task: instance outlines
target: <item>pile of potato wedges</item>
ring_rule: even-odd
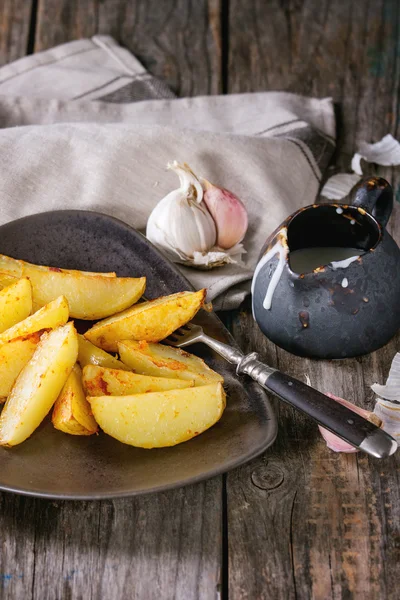
[[[10,448],[28,439],[49,413],[55,428],[66,434],[88,436],[103,431],[121,442],[143,448],[156,448],[175,445],[188,440],[208,429],[221,418],[226,403],[222,376],[212,370],[199,357],[160,343],[174,331],[192,319],[205,302],[205,290],[194,292],[182,292],[150,301],[141,301],[146,285],[146,278],[122,278],[113,273],[96,273],[41,266],[0,255],[0,397],[0,445]],[[73,319],[98,321],[82,335],[77,333]]]

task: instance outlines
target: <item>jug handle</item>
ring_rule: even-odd
[[[369,212],[384,229],[390,217],[393,207],[393,190],[388,181],[383,178],[375,177],[366,177],[360,180],[352,189],[349,194],[348,200],[348,204],[353,206],[362,208]]]

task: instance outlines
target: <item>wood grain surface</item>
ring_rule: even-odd
[[[78,0],[39,0],[35,45],[36,50],[43,50],[58,44],[83,37],[89,37],[98,33],[112,36],[125,47],[132,51],[153,74],[161,78],[180,96],[215,94],[220,92],[222,87],[221,72],[221,0],[180,0],[176,1],[142,0]]]
[[[207,482],[179,490],[128,500],[93,502],[55,502],[26,498],[0,493],[0,599],[65,600],[73,599],[114,600],[212,599],[220,597],[222,588],[222,476]],[[36,23],[35,50],[39,51],[67,41],[100,33],[112,35],[136,53],[151,71],[164,78],[180,95],[217,93],[221,86],[219,9],[216,0],[187,2],[127,1],[101,1],[39,0]]]
[[[359,454],[337,455],[327,449],[314,424],[291,408],[278,406],[280,427],[277,442],[265,456],[227,475],[229,562],[229,598],[235,600],[251,598],[264,599],[333,599],[388,600],[399,598],[395,580],[399,572],[400,547],[399,496],[399,454],[380,462]],[[334,166],[348,170],[359,140],[377,141],[388,132],[398,137],[398,110],[400,54],[400,4],[394,1],[357,2],[337,1],[272,2],[230,0],[228,92],[237,92],[274,89],[324,97],[332,96],[338,106],[339,144]],[[260,335],[248,307],[231,317],[235,336],[247,350],[257,347],[265,361],[305,381],[306,374],[320,391],[332,393],[371,409],[375,396],[370,389],[371,383],[385,380],[393,356],[400,346],[399,335],[381,350],[364,358],[337,362],[303,360],[277,348]],[[400,207],[396,202],[389,228],[400,243]],[[398,198],[400,179],[394,169],[371,168],[391,180]]]
[[[398,456],[379,462],[358,454],[336,455],[327,449],[314,424],[287,406],[275,403],[280,425],[277,443],[263,456],[224,477],[180,490],[128,500],[93,503],[53,502],[0,494],[0,600],[104,599],[181,600],[222,598],[236,600],[396,600],[400,558],[400,489]],[[178,95],[187,95],[264,90],[282,90],[316,96],[332,96],[337,104],[338,126],[338,150],[331,171],[347,169],[359,140],[376,141],[389,132],[398,137],[400,62],[400,4],[395,0],[268,0],[146,0],[37,0],[37,13],[32,15],[30,2],[3,0],[0,16],[0,63],[5,63],[34,49],[38,51],[69,40],[101,33],[112,35],[137,55],[152,73],[163,78]],[[285,353],[264,338],[252,320],[249,302],[239,310],[224,317],[244,351],[257,349],[264,360],[303,380],[308,376],[315,388],[342,396],[362,406],[372,407],[375,398],[369,386],[375,381],[383,382],[400,341],[400,335],[378,352],[360,359],[333,362],[304,360]],[[400,199],[399,169],[367,167],[392,181],[396,195]],[[400,242],[400,207],[397,203],[388,229]]]
[[[30,44],[30,29],[33,3],[32,0],[1,0],[0,5],[0,65],[13,61],[24,56],[31,51]]]

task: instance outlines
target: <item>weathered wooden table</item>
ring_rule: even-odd
[[[338,455],[328,451],[314,424],[290,408],[276,404],[280,426],[277,442],[266,454],[234,472],[191,487],[131,500],[92,502],[54,502],[0,494],[0,599],[103,599],[178,600],[228,598],[233,600],[330,599],[390,600],[399,598],[400,548],[400,499],[399,454],[381,462],[356,454]],[[110,34],[135,53],[151,72],[163,78],[180,96],[269,90],[285,90],[314,96],[332,96],[338,102],[339,142],[335,165],[347,169],[358,140],[376,141],[388,132],[399,135],[400,31],[400,3],[396,0],[85,0],[0,0],[0,61],[4,63],[66,41],[99,33]],[[275,347],[261,335],[247,307],[224,317],[245,352],[256,347],[266,361],[302,379],[307,373],[315,386],[370,408],[374,402],[370,383],[384,380],[396,350],[400,350],[400,336],[378,352],[360,359],[337,362],[316,362],[296,358]],[[399,169],[378,169],[394,186],[398,200],[400,195]],[[400,242],[400,207],[396,205],[389,229]]]

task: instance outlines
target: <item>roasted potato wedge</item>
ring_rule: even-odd
[[[4,277],[25,277],[31,280],[33,303],[36,308],[40,308],[61,295],[66,296],[70,309],[70,315],[75,318],[95,320],[103,318],[125,309],[135,303],[143,294],[145,287],[145,278],[117,278],[114,273],[98,273],[61,269],[57,267],[48,267],[36,265],[23,261],[0,255],[0,271]]]
[[[85,333],[85,337],[94,344],[108,351],[117,351],[117,341],[130,339],[157,342],[165,338],[178,328],[191,320],[204,303],[206,292],[204,289],[197,292],[182,292],[135,305],[129,309],[97,323]]]
[[[121,360],[137,373],[154,376],[180,379],[187,380],[194,380],[196,386],[205,385],[214,382],[223,382],[223,377],[208,367],[202,359],[194,355],[188,353],[180,349],[164,345],[145,342],[138,342],[129,340],[118,343],[118,349]]]
[[[32,290],[31,285],[28,279],[22,278],[9,285],[0,291],[0,334],[17,323],[25,319],[31,314],[32,308]]]
[[[83,386],[88,396],[97,396],[110,395],[114,396],[129,395],[176,389],[181,389],[195,386],[193,380],[180,380],[136,374],[131,372],[105,368],[92,365],[88,365],[83,370]]]
[[[60,270],[43,270],[32,265],[24,266],[23,272],[24,276],[28,277],[32,285],[32,291],[33,301],[36,306],[43,306],[61,294],[65,295],[68,301],[70,309],[70,315],[75,318],[93,320],[112,315],[129,307],[136,302],[144,293],[146,281],[145,277],[139,278],[122,278],[99,275],[90,275],[65,273]]]
[[[222,416],[226,403],[225,394],[221,383],[215,383],[205,386],[192,388],[126,396],[110,396],[88,397],[94,417],[105,433],[126,444],[144,448],[157,448],[175,445],[188,440],[201,433],[216,423]]]
[[[36,331],[43,329],[53,329],[65,324],[68,320],[69,314],[68,302],[64,296],[60,296],[38,311],[24,320],[14,325],[0,334],[0,345],[18,337],[25,336]]]
[[[9,274],[5,272],[0,272],[0,288],[3,289],[17,282],[20,278]]]
[[[52,416],[52,422],[55,428],[72,435],[92,435],[98,431],[98,426],[92,415],[90,406],[86,399],[82,383],[82,373],[79,366],[75,365],[54,405]]]
[[[6,274],[15,278],[23,277],[23,270],[25,265],[29,265],[38,269],[50,271],[54,269],[58,271],[58,267],[36,265],[17,259],[15,259],[6,255],[0,254],[0,272],[5,275]],[[97,276],[116,277],[116,272],[96,272],[65,269],[61,269],[62,272],[73,275]]]
[[[19,444],[28,438],[39,425],[52,407],[67,379],[76,361],[78,350],[77,334],[72,322],[47,333],[43,334],[30,362],[22,369],[8,398],[0,417],[0,445],[11,446]]]
[[[0,403],[5,402],[6,398],[10,393],[13,386],[19,374],[32,357],[41,338],[42,334],[49,330],[44,329],[24,336],[16,338],[0,346]]]
[[[115,369],[130,371],[130,368],[115,357],[94,345],[92,343],[85,339],[83,335],[78,334],[78,362],[82,368],[90,364]]]
[[[38,306],[43,306],[63,292],[69,303],[71,317],[89,320],[101,319],[106,316],[112,315],[134,304],[144,294],[146,278],[116,278],[100,276],[88,276],[82,275],[78,276],[56,272],[47,272],[25,268],[24,272],[31,282],[33,290],[33,303]]]

